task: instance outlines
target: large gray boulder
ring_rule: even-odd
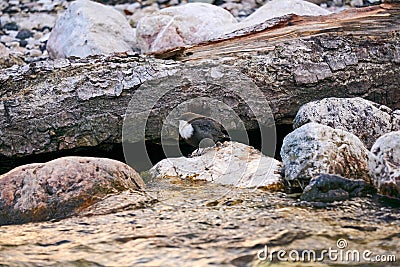
[[[395,119],[399,117],[389,107],[366,100],[362,98],[357,97],[355,98],[326,98],[321,100],[308,103],[302,106],[299,110],[294,121],[294,128],[298,128],[307,123],[314,122],[332,127],[333,128],[347,131],[357,136],[365,145],[369,150],[379,137],[386,133],[390,132],[400,126]]]
[[[285,179],[294,186],[296,186],[295,181],[302,187],[307,184],[309,180],[322,174],[333,174],[352,179],[361,179],[370,183],[368,164],[369,152],[355,135],[342,130],[315,123],[308,123],[295,130],[284,138],[283,144],[280,152],[284,168],[285,175]]]
[[[64,157],[45,163],[31,164],[18,167],[5,174],[0,176],[0,225],[9,224],[16,224],[28,222],[42,221],[57,218],[63,218],[73,214],[79,210],[100,200],[109,194],[129,189],[141,190],[146,186],[138,173],[126,164],[114,160],[103,158],[77,157]]]
[[[107,54],[122,52],[132,51],[136,46],[135,30],[131,28],[125,17],[119,12],[113,8],[102,4],[86,0],[79,0],[72,3],[63,15],[57,21],[51,32],[47,45],[47,49],[51,58],[64,58],[72,56],[81,57],[86,57],[90,55]]]
[[[174,48],[198,43],[212,39],[221,36],[225,29],[238,21],[227,11],[220,7],[205,3],[190,3],[180,6],[176,6],[163,9],[139,20],[137,27],[137,41],[140,48],[143,53],[162,51]]]
[[[377,188],[379,192],[385,195],[392,197],[400,198],[400,131],[395,131],[384,135],[378,139],[371,149],[373,156],[370,157],[369,163],[369,167],[371,172],[372,178],[374,184]]]
[[[197,180],[221,184],[233,185],[239,187],[262,188],[274,191],[284,190],[284,185],[281,173],[281,163],[275,159],[265,156],[252,147],[236,142],[224,142],[221,146],[207,149],[199,156],[191,158],[182,157],[165,159],[156,164],[149,172],[152,178],[173,178]]]

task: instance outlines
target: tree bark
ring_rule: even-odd
[[[121,143],[122,124],[128,104],[138,91],[150,99],[160,93],[157,88],[146,87],[146,82],[160,81],[163,88],[170,87],[168,93],[155,102],[147,122],[146,140],[159,141],[161,127],[164,119],[172,109],[181,103],[195,97],[205,96],[221,100],[234,109],[249,130],[258,128],[253,115],[236,92],[245,90],[243,82],[236,82],[237,77],[246,77],[257,86],[267,100],[277,124],[290,124],[300,106],[308,102],[328,97],[362,97],[395,109],[400,109],[400,4],[394,3],[348,11],[323,17],[303,17],[291,15],[268,21],[263,24],[235,32],[223,38],[198,45],[155,54],[159,59],[127,54],[91,57],[86,59],[53,60],[0,70],[0,160],[82,147],[92,147],[107,143]],[[203,79],[202,74],[208,74],[212,78],[215,71],[224,73],[224,78],[234,91],[227,91],[223,87],[213,85],[212,79]],[[147,110],[149,103],[144,103],[138,110]]]

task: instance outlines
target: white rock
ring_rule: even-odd
[[[223,4],[219,7],[221,7],[230,12],[234,17],[238,17],[239,13],[239,12],[243,7],[243,5],[239,3],[228,2]]]
[[[133,13],[137,11],[137,10],[141,8],[141,4],[137,2],[130,4],[118,4],[113,7],[120,12],[124,15],[125,15],[125,12]]]
[[[339,129],[335,129],[321,124],[313,123],[308,123],[298,128],[284,138],[283,144],[280,152],[285,172],[285,179],[290,182],[296,181],[302,186],[306,185],[309,180],[321,174],[333,174],[352,179],[363,179],[370,184],[370,179],[368,165],[369,152],[364,146],[357,136],[345,131]]]
[[[21,46],[20,45],[18,41],[11,41],[13,42],[9,42],[5,44],[7,47],[14,48]]]
[[[364,5],[363,0],[351,0],[350,5],[353,7],[362,7]]]
[[[151,176],[160,178],[177,177],[184,179],[203,180],[215,183],[233,185],[239,187],[263,188],[271,190],[282,190],[284,187],[281,175],[281,163],[274,159],[263,155],[257,150],[252,147],[236,142],[225,142],[219,147],[213,148],[209,148],[200,156],[189,158],[182,157],[178,158],[168,158],[161,161],[153,167],[150,171]]]
[[[357,136],[365,145],[369,149],[379,137],[386,133],[391,132],[393,127],[394,116],[392,110],[385,106],[358,97],[356,98],[326,98],[321,100],[308,103],[302,106],[299,110],[294,121],[294,127],[297,128],[309,122],[314,122],[326,125],[336,129],[341,129],[349,132]]]
[[[38,57],[42,56],[42,52],[40,50],[36,49],[33,49],[29,51],[29,55],[32,57]]]
[[[18,32],[19,31],[16,31],[8,30],[7,33],[10,37],[15,38],[17,36]]]
[[[47,41],[48,41],[49,37],[50,37],[50,33],[48,33],[50,32],[46,33],[38,40],[42,43],[43,43]]]
[[[4,0],[0,0],[0,15],[3,16],[2,11],[8,7],[9,5],[8,1]],[[4,15],[8,15],[7,13],[5,14]]]
[[[134,11],[132,15],[128,17],[129,24],[133,27],[136,27],[140,19],[146,16],[148,16],[160,10],[157,3],[155,3],[151,5],[143,8],[140,8]]]
[[[47,45],[47,49],[51,58],[62,58],[71,56],[84,57],[97,54],[107,54],[130,51],[135,47],[135,36],[134,31],[122,14],[115,10],[114,8],[86,0],[79,0],[72,3],[63,15],[57,20],[56,24],[51,33]]]
[[[376,142],[372,147],[371,151],[373,155],[369,160],[369,166],[374,184],[377,188],[379,192],[385,195],[392,197],[400,198],[400,131],[396,131],[394,132],[388,133],[379,138]]]
[[[327,15],[331,13],[327,10],[322,8],[315,4],[306,1],[300,0],[273,0],[268,2],[257,10],[252,14],[240,23],[242,27],[247,26],[254,25],[265,22],[267,20],[278,17],[290,14],[303,15],[314,16]]]
[[[188,0],[188,3],[206,3],[211,4],[215,1],[213,0]]]
[[[29,38],[25,40],[28,42],[28,43],[26,47],[28,49],[33,49],[38,48],[41,43],[40,40],[37,40],[32,37]]]
[[[222,8],[212,5],[204,3],[190,3],[184,5],[166,8],[154,13],[139,20],[137,27],[137,42],[142,52],[146,53],[166,50],[182,46],[190,45],[209,40],[220,36],[225,30],[226,26],[232,26],[236,21],[234,17],[227,11]]]
[[[10,54],[7,48],[1,43],[0,44],[0,65],[2,65],[4,61],[8,58]]]
[[[9,0],[9,5],[19,5],[19,0]]]
[[[5,43],[9,43],[14,41],[18,41],[16,39],[10,36],[6,35],[1,35],[0,38],[0,42]]]
[[[45,12],[41,12],[39,13],[30,13],[29,12],[27,16],[21,16],[17,17],[15,22],[19,25],[21,29],[34,29],[32,28],[40,29],[46,26],[52,28],[54,25],[56,21],[56,15],[44,13]]]
[[[43,33],[41,32],[34,32],[33,38],[36,40],[40,40],[43,36]]]

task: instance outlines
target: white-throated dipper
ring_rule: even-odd
[[[188,112],[181,115],[179,119],[179,133],[182,138],[190,145],[197,148],[203,148],[210,147],[214,146],[217,142],[221,142],[226,141],[230,139],[226,131],[222,125],[214,120],[210,118],[197,114]]]

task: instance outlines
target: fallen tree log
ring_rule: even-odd
[[[218,98],[234,109],[249,130],[257,128],[254,118],[239,96],[216,87],[211,84],[200,86],[196,82],[203,73],[209,73],[212,69],[223,72],[228,80],[233,81],[240,75],[244,75],[257,85],[268,101],[277,124],[290,124],[300,106],[311,101],[328,97],[362,97],[395,109],[400,108],[400,4],[394,3],[353,10],[322,17],[303,17],[292,15],[268,21],[261,25],[235,32],[224,38],[195,46],[155,54],[159,59],[126,54],[80,59],[58,60],[32,63],[24,66],[0,70],[0,162],[15,158],[82,147],[94,147],[108,143],[121,143],[121,132],[124,115],[129,102],[136,92],[141,90],[150,97],[158,94],[157,88],[141,89],[146,82],[160,79],[171,87],[170,92],[155,103],[147,123],[146,140],[159,141],[162,122],[170,110],[190,98],[204,96]],[[238,87],[244,84],[236,83]]]

